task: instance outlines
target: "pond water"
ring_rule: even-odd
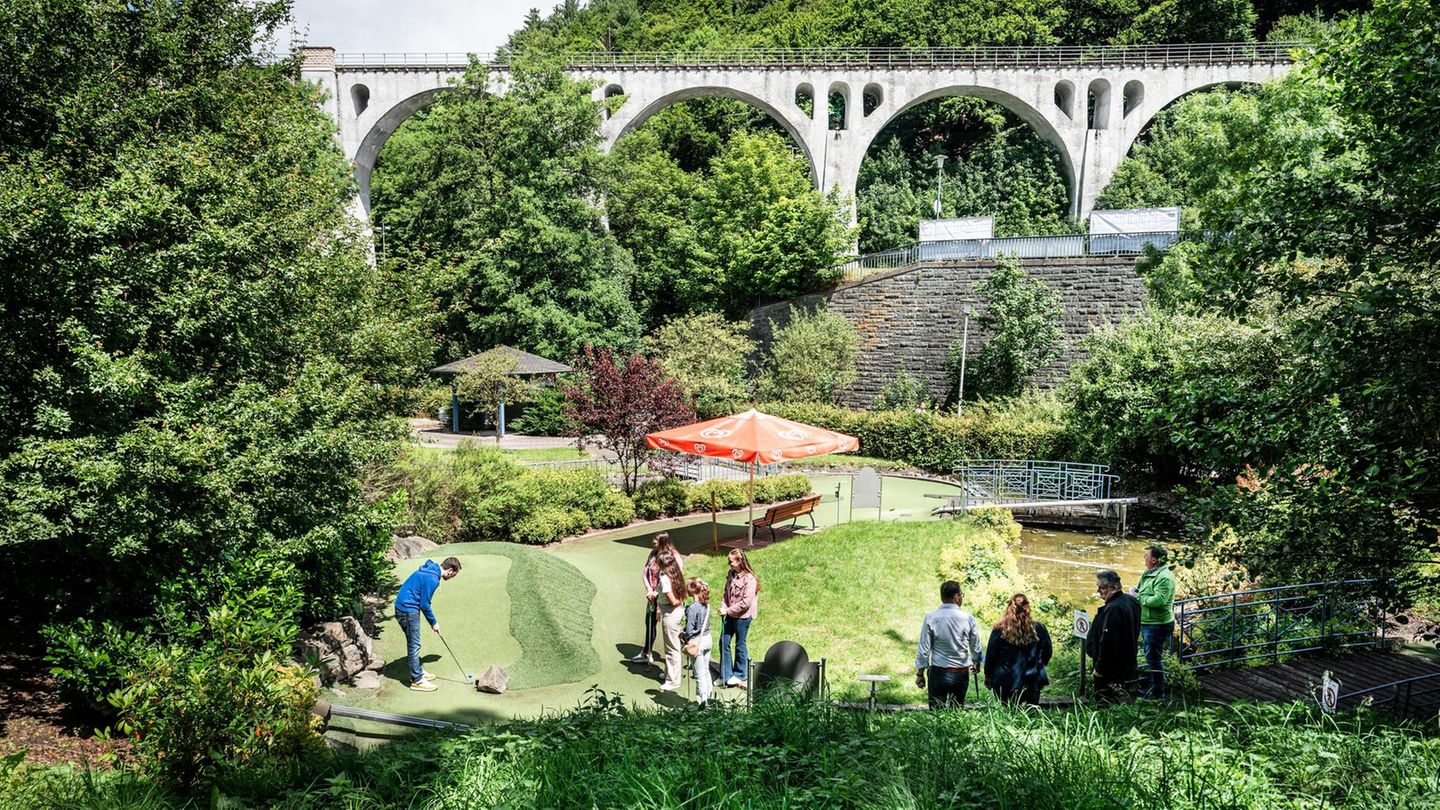
[[[1021,571],[1041,593],[1053,593],[1067,604],[1093,611],[1100,604],[1095,592],[1095,572],[1110,568],[1120,574],[1123,586],[1127,589],[1134,585],[1143,571],[1143,557],[1146,546],[1157,542],[1173,547],[1177,536],[1175,528],[1159,516],[1141,511],[1124,537],[1106,531],[1067,529],[1036,525],[1024,526],[1018,553]]]

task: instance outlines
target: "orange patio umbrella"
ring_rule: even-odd
[[[781,418],[752,409],[743,413],[658,432],[646,434],[647,447],[708,457],[747,462],[749,469],[749,542],[753,545],[754,472],[756,464],[774,462],[858,450],[859,442],[856,437]]]

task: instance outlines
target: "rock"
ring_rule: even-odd
[[[423,556],[438,548],[438,544],[426,538],[413,534],[405,536],[392,536],[392,548],[385,553],[386,559],[392,562]]]
[[[352,687],[363,689],[378,689],[381,685],[380,677],[378,672],[371,670],[364,670],[354,676],[351,682]]]
[[[385,663],[374,654],[372,640],[355,617],[345,616],[337,621],[320,623],[307,628],[299,634],[292,647],[292,654],[297,661],[314,665],[324,683],[348,682],[361,672],[377,670]]]
[[[505,670],[497,666],[492,666],[487,669],[477,678],[475,684],[478,691],[495,694],[503,694],[508,686],[509,676]]]

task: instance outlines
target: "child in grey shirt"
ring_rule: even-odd
[[[712,638],[710,631],[709,589],[706,582],[698,577],[692,577],[687,583],[687,591],[696,598],[685,609],[685,623],[681,635],[681,642],[687,644],[693,640],[698,648],[698,653],[694,658],[694,671],[697,687],[697,698],[699,707],[706,707],[712,693],[712,684],[709,660],[712,647]]]

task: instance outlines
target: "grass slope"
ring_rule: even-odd
[[[788,639],[802,644],[813,659],[828,658],[830,687],[837,696],[862,697],[869,687],[854,681],[859,674],[886,674],[893,680],[879,692],[888,701],[917,702],[924,698],[913,685],[913,664],[922,616],[939,604],[937,564],[940,551],[973,529],[958,520],[902,523],[869,521],[833,526],[813,535],[795,537],[749,554],[762,585],[758,615],[750,630],[749,643],[752,658],[760,659],[771,643]],[[696,562],[695,569],[718,592],[723,586],[726,568],[723,559],[711,558]]]
[[[519,642],[523,656],[509,669],[511,688],[525,689],[579,681],[595,673],[601,666],[592,641],[594,623],[589,606],[596,593],[596,587],[579,569],[562,559],[535,549],[508,543],[483,543],[486,553],[510,558],[511,564],[506,585],[511,605],[509,626],[511,635]]]

